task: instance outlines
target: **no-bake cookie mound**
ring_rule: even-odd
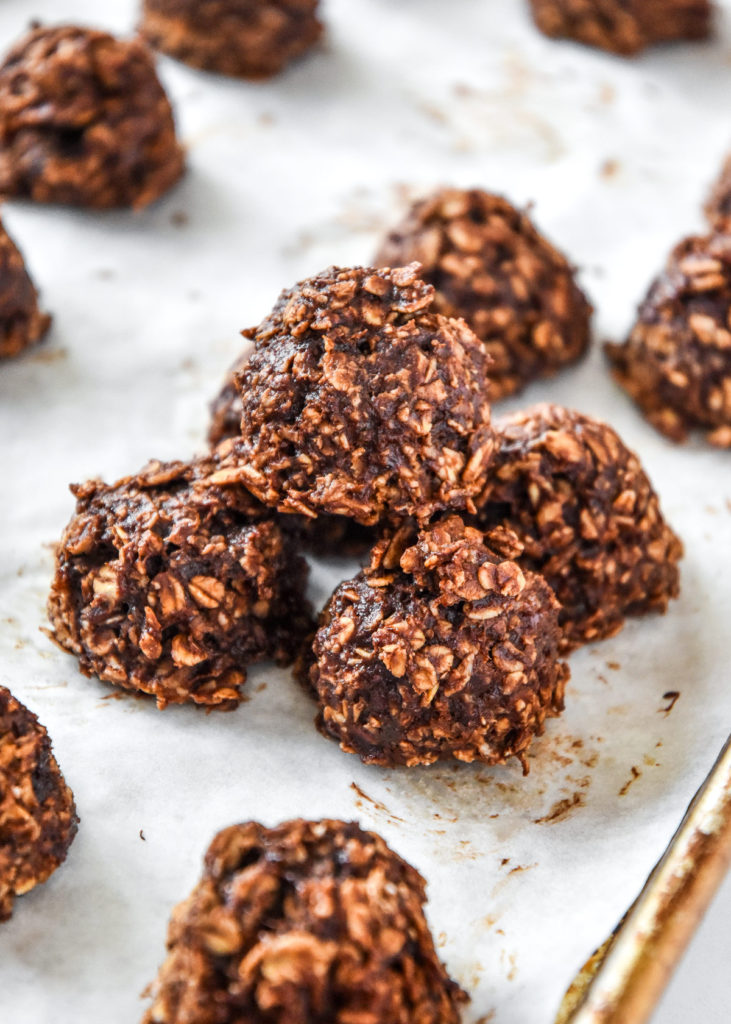
[[[256,79],[270,77],[314,44],[322,33],[322,26],[317,17],[318,0],[144,0],[141,30],[151,45],[171,56],[195,67],[233,76]]]
[[[534,19],[538,27],[548,36],[570,38],[585,44],[626,56],[636,54],[650,45],[681,40],[697,40],[706,38],[711,34],[713,7],[709,0],[531,0]]]
[[[525,549],[517,558],[523,569],[541,573],[552,587],[562,607],[560,619],[564,632],[564,650],[618,633],[627,616],[666,610],[669,599],[678,596],[678,564],[683,547],[664,519],[656,495],[638,459],[607,424],[556,406],[540,405],[501,420],[497,425],[500,445],[480,511],[479,523],[487,528],[501,527],[514,531]]]
[[[183,154],[176,138],[171,107],[156,74],[152,53],[141,40],[122,41],[100,31],[71,26],[35,29],[12,48],[0,68],[0,194],[23,197],[46,203],[57,203],[96,208],[142,207],[158,198],[176,182],[183,170]]]
[[[711,443],[724,448],[731,447],[731,234],[687,238],[674,249],[662,274],[656,279],[639,309],[637,321],[625,343],[606,346],[614,377],[637,403],[651,424],[673,441],[684,441],[691,430],[702,429]]]
[[[494,764],[516,755],[526,768],[525,753],[533,737],[542,731],[545,719],[562,711],[567,668],[556,659],[560,636],[558,603],[543,578],[521,569],[514,559],[521,547],[512,533],[501,528],[486,537],[453,515],[413,537],[408,528],[377,544],[369,568],[338,587],[322,615],[309,660],[308,684],[319,702],[318,728],[367,763],[413,766],[451,757]]]
[[[37,292],[25,266],[22,255],[0,222],[0,357],[14,356],[42,338],[50,326],[51,318],[39,310]]]
[[[72,488],[78,505],[58,547],[48,612],[58,644],[78,656],[82,672],[125,688],[155,695],[159,707],[182,702],[231,708],[239,702],[248,664],[269,657],[284,665],[292,659],[311,624],[304,595],[307,569],[291,535],[263,507],[237,485],[228,486],[215,456],[191,463],[150,463],[145,469],[110,486],[95,480]]]
[[[153,987],[154,1005],[145,1015],[142,1024],[236,1024],[243,1021],[282,1024],[459,1024],[459,1008],[468,998],[448,976],[438,957],[424,916],[425,882],[415,869],[391,851],[379,835],[361,830],[355,822],[294,820],[269,830],[254,822],[230,827],[217,834],[206,853],[203,876],[189,898],[173,911],[168,934],[168,956]]]
[[[493,360],[488,372],[491,383],[490,398],[496,400],[519,390],[532,379],[550,375],[583,356],[589,342],[591,307],[576,282],[572,266],[536,229],[528,216],[501,197],[479,190],[444,189],[415,204],[403,222],[390,233],[375,259],[379,266],[398,266],[416,260],[422,265],[420,276],[435,288],[434,310],[450,317],[463,317],[482,341]]]
[[[418,265],[393,270],[331,268],[283,293],[270,316],[251,333],[256,349],[236,379],[242,401],[241,443],[238,447],[240,481],[262,501],[285,512],[307,515],[341,514],[368,526],[392,515],[427,518],[440,509],[469,507],[482,486],[494,445],[485,380],[490,360],[479,341],[465,323],[429,313],[434,291],[418,278]]]
[[[37,717],[20,703],[6,688],[0,686],[0,922],[11,917],[15,898],[28,892],[37,885],[46,881],[65,859],[69,848],[76,834],[78,822],[73,796],[63,777],[52,752],[52,746],[46,730],[38,721]]]

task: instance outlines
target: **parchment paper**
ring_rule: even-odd
[[[622,336],[645,289],[676,239],[701,228],[700,203],[731,138],[728,117],[731,71],[726,23],[718,43],[659,50],[635,61],[623,61],[538,36],[518,0],[330,0],[322,5],[329,32],[323,46],[274,82],[253,85],[206,76],[169,61],[160,62],[189,152],[189,174],[172,194],[147,213],[102,215],[8,203],[4,215],[55,318],[52,334],[40,348],[0,368],[2,490],[0,680],[41,716],[77,801],[82,824],[66,865],[46,884],[18,902],[13,920],[0,928],[0,1019],[5,1024],[124,1024],[142,1016],[141,992],[162,960],[168,912],[196,883],[205,846],[220,827],[252,817],[270,824],[297,815],[354,818],[377,830],[429,879],[429,918],[449,969],[474,996],[465,1020],[513,1024],[550,1024],[567,981],[634,898],[731,726],[728,643],[731,608],[731,475],[728,456],[697,441],[679,449],[658,437],[610,380],[598,346],[601,338]],[[538,383],[511,406],[549,399],[606,418],[640,454],[686,547],[682,595],[665,617],[633,622],[618,637],[574,654],[566,712],[531,749],[531,770],[458,766],[405,771],[368,769],[314,732],[312,706],[286,673],[267,666],[251,670],[247,703],[228,716],[181,708],[164,711],[80,675],[75,663],[40,632],[51,567],[50,548],[73,510],[66,484],[99,474],[111,481],[153,457],[187,457],[202,446],[209,401],[242,345],[237,332],[264,316],[281,288],[331,263],[367,262],[384,227],[400,215],[409,197],[441,183],[477,184],[534,205],[536,222],[582,267],[582,281],[597,305],[596,342],[590,359],[552,383]],[[20,35],[30,17],[75,20],[126,32],[137,15],[132,1],[5,0],[0,9],[2,47]],[[352,566],[317,564],[311,591],[318,606]],[[671,712],[664,693],[681,693]]]

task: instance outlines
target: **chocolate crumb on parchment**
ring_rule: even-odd
[[[242,402],[241,441],[235,448],[240,482],[261,500],[285,513],[344,515],[366,526],[397,515],[426,519],[442,509],[471,508],[495,446],[485,379],[490,359],[465,323],[429,313],[434,291],[418,278],[418,264],[394,270],[332,268],[282,293],[272,313],[251,333],[256,348],[236,379]]]
[[[154,1001],[142,1024],[224,1024],[248,1021],[287,1024],[458,1024],[466,995],[448,975],[438,957],[424,916],[425,882],[416,870],[394,853],[379,836],[351,822],[293,820],[271,829],[254,822],[232,826],[218,833],[206,853],[202,878],[190,896],[173,910],[168,933],[168,954],[150,991]]]
[[[731,448],[731,233],[686,238],[672,252],[664,270],[654,282],[639,309],[637,320],[627,340],[622,344],[607,344],[606,351],[616,380],[636,402],[650,423],[671,440],[682,443],[693,429],[703,430],[709,443],[722,448]]]
[[[497,421],[499,447],[480,506],[477,522],[486,529],[501,527],[515,532],[524,548],[516,559],[523,569],[540,573],[553,589],[561,605],[564,650],[618,633],[627,617],[666,611],[669,600],[679,594],[678,562],[682,555],[682,544],[664,520],[657,496],[639,461],[609,425],[558,406],[539,405]]]
[[[41,339],[47,331],[51,322],[50,316],[41,312],[38,305],[38,294],[26,269],[22,255],[0,221],[0,357],[14,356]]]
[[[78,820],[72,792],[67,785],[52,752],[52,745],[46,730],[38,721],[37,717],[25,707],[4,687],[0,686],[0,922],[10,919],[15,899],[47,880],[63,862],[77,831]]]
[[[81,671],[124,688],[155,695],[159,707],[184,702],[230,709],[239,703],[248,663],[271,658],[283,665],[291,661],[312,624],[304,593],[308,569],[293,536],[274,517],[242,488],[211,479],[220,467],[215,455],[186,464],[152,462],[141,471],[110,486],[96,480],[72,488],[78,506],[59,544],[48,609],[56,642],[79,658]]]
[[[322,26],[317,17],[318,0],[144,0],[140,31],[150,44],[167,55],[200,69],[238,77],[257,79],[270,77],[278,73],[294,59],[313,46],[322,33]]]
[[[530,0],[534,19],[539,29],[549,36],[567,38],[623,56],[631,56],[654,44],[685,40],[702,40],[709,37],[712,30],[713,6],[710,0]]]
[[[156,73],[152,53],[140,39],[120,40],[104,32],[73,26],[34,29],[11,49],[0,68],[0,194],[31,199],[37,202],[67,204],[92,208],[143,207],[157,199],[177,181],[184,169],[183,154],[176,138],[171,106]]]
[[[434,311],[452,317],[463,317],[485,346],[493,361],[488,371],[491,400],[498,400],[522,389],[532,379],[554,375],[561,367],[574,363],[585,353],[590,339],[591,306],[576,283],[574,270],[565,257],[538,232],[527,214],[500,197],[478,189],[462,190],[447,187],[414,204],[402,223],[389,233],[375,259],[377,266],[399,266],[417,260],[421,265],[420,277],[435,288]]]
[[[515,535],[500,527],[485,536],[453,515],[416,534],[410,525],[376,544],[369,567],[337,588],[322,615],[311,652],[302,658],[297,672],[319,701],[318,728],[367,763],[414,766],[447,758],[496,764],[516,755],[527,772],[526,749],[547,718],[563,710],[563,693],[569,670],[556,657],[560,636],[558,603],[546,582],[533,572],[522,570],[515,560],[522,548]]]

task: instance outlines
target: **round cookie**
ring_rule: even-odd
[[[539,572],[552,587],[561,605],[560,621],[564,631],[563,650],[618,633],[627,617],[665,610],[679,590],[678,562],[682,555],[682,545],[664,519],[656,495],[637,457],[628,450],[611,426],[558,406],[540,405],[498,421],[500,445],[478,515],[479,524],[488,529],[499,527],[514,531],[524,548],[517,560],[525,571]]]
[[[448,757],[497,765],[516,755],[527,772],[525,753],[533,737],[541,732],[546,718],[561,712],[568,668],[556,659],[560,636],[558,603],[543,578],[523,571],[514,559],[521,547],[510,531],[498,530],[486,537],[454,515],[414,536],[409,527],[376,545],[369,568],[337,587],[321,617],[308,665],[306,681],[319,703],[318,728],[367,763],[392,766],[428,764]]]
[[[703,430],[710,443],[723,448],[731,448],[731,234],[686,238],[672,252],[664,270],[652,285],[638,312],[637,321],[624,344],[607,344],[606,351],[616,380],[636,402],[650,423],[671,440],[682,443],[693,429]]]
[[[631,56],[654,44],[682,40],[699,40],[707,38],[711,33],[713,7],[709,0],[531,0],[534,19],[539,29],[549,36],[567,38],[620,55]]]
[[[232,76],[254,79],[271,77],[314,44],[321,35],[322,26],[317,17],[318,0],[144,0],[140,31],[152,46],[170,56],[197,68]]]
[[[48,609],[56,641],[78,657],[83,672],[124,688],[155,695],[159,707],[184,702],[228,708],[238,705],[248,663],[271,658],[284,665],[291,660],[312,624],[304,594],[308,569],[292,536],[241,487],[226,485],[224,473],[211,482],[220,465],[213,456],[189,463],[151,463],[139,473],[109,486],[95,480],[72,488],[78,506],[59,544]]]
[[[46,730],[38,721],[37,717],[25,707],[4,687],[0,686],[0,922],[10,918],[16,897],[24,894],[45,881],[63,862],[77,831],[78,820],[72,792],[66,783],[52,752],[52,746]]]
[[[269,1024],[417,1024],[459,1024],[459,1007],[468,999],[439,961],[424,915],[425,882],[418,872],[389,849],[379,835],[361,830],[357,824],[331,820],[312,822],[295,819],[270,830],[255,822],[232,826],[218,833],[207,850],[202,878],[188,899],[173,911],[168,934],[168,955],[151,990],[155,1001],[143,1018],[143,1024],[218,1024],[225,1021],[265,1021]]]
[[[449,317],[463,317],[484,344],[493,361],[488,371],[491,400],[497,400],[522,389],[530,380],[551,375],[582,357],[590,341],[591,306],[575,281],[574,270],[568,262],[536,229],[527,215],[501,197],[478,189],[464,190],[448,188],[414,204],[402,223],[390,232],[375,259],[378,266],[399,266],[415,260],[421,264],[421,277],[435,288],[434,310]]]
[[[175,183],[183,172],[183,153],[177,141],[171,107],[156,74],[152,53],[140,39],[122,41],[104,32],[73,26],[35,28],[11,49],[0,68],[0,193],[46,203],[58,203],[92,208],[143,207],[157,199]]]
[[[25,266],[22,255],[0,222],[0,357],[15,356],[42,338],[50,326],[51,318],[39,310],[37,292]]]
[[[255,349],[236,379],[242,402],[241,441],[237,446],[239,479],[258,499],[285,512],[315,517],[324,513],[344,515],[366,526],[396,515],[426,519],[438,510],[472,507],[472,499],[482,488],[494,445],[485,380],[489,361],[479,341],[463,322],[428,313],[434,291],[418,279],[418,265],[392,270],[331,268],[283,293],[269,317],[252,333]]]

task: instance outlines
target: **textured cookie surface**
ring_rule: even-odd
[[[454,515],[414,536],[410,527],[377,545],[367,569],[337,588],[323,614],[309,659],[305,659],[306,681],[319,702],[319,729],[368,763],[412,766],[449,758],[495,764],[517,755],[526,767],[525,752],[534,736],[542,731],[545,718],[560,713],[568,670],[556,657],[559,640],[558,605],[548,585],[536,574],[523,571],[514,559],[520,548],[516,536],[499,529],[487,538]]]
[[[571,38],[588,45],[623,55],[634,55],[651,44],[683,40],[700,40],[710,36],[713,10],[710,0],[531,0],[534,18],[539,28],[548,36]]]
[[[143,207],[159,197],[177,181],[183,170],[183,154],[176,138],[171,107],[156,74],[153,56],[141,40],[120,41],[107,33],[73,26],[35,29],[12,48],[0,68],[0,194],[28,198],[39,202],[67,204],[96,208]]]
[[[238,703],[248,664],[268,657],[283,663],[290,661],[310,623],[304,592],[307,570],[291,535],[259,503],[238,486],[211,480],[220,467],[215,455],[190,463],[150,463],[142,472],[110,486],[94,481],[73,488],[78,507],[59,544],[48,612],[57,642],[78,657],[82,671],[123,687],[155,695],[159,706],[187,701],[230,708]]]
[[[216,835],[206,855],[203,877],[189,898],[174,910],[168,934],[168,956],[153,987],[154,1002],[142,1024],[357,1024],[459,1024],[459,1006],[467,999],[439,962],[423,913],[425,882],[375,834],[361,830],[354,822],[294,820],[269,830],[255,822],[233,826]]]
[[[26,269],[22,255],[0,222],[0,357],[14,356],[42,338],[50,326],[50,317],[39,310],[37,292]]]
[[[317,17],[318,0],[144,0],[141,31],[151,45],[170,56],[201,69],[244,78],[265,78],[277,74],[291,61],[313,45],[322,33],[322,26]]]
[[[674,441],[683,442],[692,430],[701,429],[711,443],[722,448],[731,448],[731,234],[687,238],[673,250],[664,270],[654,282],[639,310],[636,323],[625,343],[606,346],[614,377],[635,401],[651,424]]]
[[[392,270],[331,268],[283,293],[271,315],[252,333],[256,349],[236,379],[242,401],[240,481],[264,502],[285,511],[308,515],[341,514],[368,526],[393,515],[427,518],[440,509],[469,507],[482,485],[494,444],[485,379],[489,360],[479,341],[463,322],[428,313],[434,291],[418,279],[418,265]]]
[[[560,603],[565,649],[615,634],[628,616],[666,610],[669,599],[676,597],[679,589],[678,562],[683,552],[681,543],[663,518],[658,499],[637,457],[628,450],[611,426],[557,406],[541,405],[500,420],[497,427],[501,442],[477,520],[486,528],[502,527],[516,532],[524,549],[517,560],[524,569],[539,572],[549,582]]]
[[[77,830],[78,821],[72,793],[65,781],[52,752],[51,742],[45,729],[34,714],[17,701],[7,689],[0,686],[0,922],[11,916],[15,899],[47,880],[65,859]]]
[[[533,378],[549,376],[580,358],[589,344],[591,307],[576,283],[572,266],[536,229],[527,215],[499,196],[478,190],[444,189],[415,204],[403,222],[390,233],[375,259],[379,266],[399,266],[415,260],[421,264],[421,277],[435,288],[434,310],[450,317],[463,317],[482,341],[493,361],[489,368],[490,396],[493,401],[518,391]]]

